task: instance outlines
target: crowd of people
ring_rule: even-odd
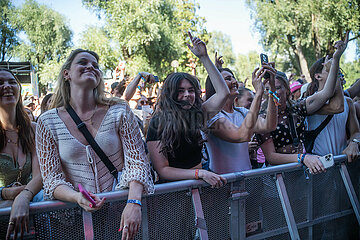
[[[229,68],[224,68],[222,57],[215,56],[215,64],[210,60],[205,43],[189,33],[191,42],[188,46],[192,53],[197,56],[207,71],[206,88],[203,95],[199,80],[193,75],[184,72],[170,73],[163,82],[152,74],[140,71],[129,83],[125,78],[123,61],[118,65],[110,91],[106,91],[102,73],[99,67],[99,57],[94,51],[79,49],[72,51],[59,72],[56,91],[42,98],[41,105],[39,99],[21,96],[21,84],[10,70],[0,69],[0,202],[12,205],[6,238],[21,233],[21,238],[28,229],[30,201],[38,201],[55,199],[76,203],[86,211],[92,212],[101,208],[106,200],[95,194],[129,188],[128,199],[119,224],[123,239],[133,239],[139,230],[141,221],[141,199],[143,193],[150,194],[154,192],[154,183],[190,179],[202,179],[213,187],[223,187],[227,182],[222,174],[287,163],[300,162],[313,174],[326,171],[319,158],[329,153],[334,155],[347,154],[349,162],[356,160],[359,155],[360,132],[359,127],[360,105],[357,100],[360,95],[360,80],[344,92],[343,79],[339,66],[340,59],[347,46],[347,39],[335,43],[336,50],[332,56],[319,59],[310,68],[311,83],[307,83],[302,79],[294,80],[276,69],[275,63],[264,63],[251,74],[254,91],[244,87]],[[94,201],[90,201],[80,190],[82,185]],[[314,136],[314,131],[320,126],[322,130]],[[151,87],[144,93],[144,84]]]

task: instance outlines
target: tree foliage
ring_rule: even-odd
[[[71,45],[71,41],[72,33],[66,22],[66,19],[60,14],[45,5],[39,4],[33,0],[26,0],[25,2],[17,11],[16,25],[22,29],[26,37],[20,40],[21,44],[17,47],[16,52],[18,57],[23,60],[29,61],[40,71],[48,64],[57,63],[69,49]],[[52,76],[51,79],[40,78],[40,82],[44,84],[48,81],[54,80]]]
[[[232,42],[229,36],[225,34],[220,31],[214,31],[209,33],[210,38],[208,44],[208,52],[212,60],[215,60],[214,57],[216,51],[220,57],[222,55],[225,62],[227,67],[232,68],[234,67],[236,59],[235,55],[233,51]]]
[[[0,3],[0,14],[1,18],[0,27],[0,62],[3,61],[10,60],[12,57],[12,52],[15,47],[19,45],[19,43],[16,35],[18,31],[18,29],[11,23],[11,19],[14,14],[14,6],[12,5],[10,0],[1,0]]]
[[[115,44],[114,44],[110,37],[108,32],[102,27],[89,26],[81,35],[80,42],[80,48],[89,49],[96,52],[100,56],[100,61],[101,69],[114,70],[120,57],[119,47]]]
[[[121,58],[127,62],[127,72],[132,75],[138,73],[140,65],[142,71],[148,71],[156,74],[163,78],[173,70],[170,65],[173,60],[178,60],[180,63],[179,71],[186,70],[190,70],[186,65],[190,53],[185,44],[188,40],[186,32],[190,30],[196,35],[204,38],[206,32],[203,27],[204,20],[195,14],[198,7],[192,0],[150,0],[146,1],[138,0],[124,0],[120,1],[114,0],[83,0],[83,3],[90,8],[97,11],[100,16],[105,16],[106,22],[105,31],[109,33],[109,37],[117,44],[120,50]]]
[[[332,46],[335,41],[344,38],[345,32],[350,29],[357,39],[360,35],[360,3],[356,0],[340,0],[336,1],[330,0],[317,1],[307,0],[273,0],[269,1],[257,0],[252,1],[247,0],[248,4],[253,11],[252,15],[255,20],[255,28],[261,33],[262,39],[262,43],[265,49],[271,51],[274,55],[275,60],[279,56],[285,56],[292,63],[287,67],[295,69],[298,74],[303,73],[308,75],[308,64],[312,63],[317,59],[325,55],[333,52]]]

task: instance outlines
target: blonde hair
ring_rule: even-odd
[[[52,98],[51,107],[49,108],[56,108],[64,106],[65,108],[70,102],[70,84],[68,80],[64,76],[64,70],[70,70],[71,65],[77,54],[84,52],[88,53],[95,57],[98,62],[99,58],[98,54],[93,51],[81,49],[77,49],[72,51],[62,66],[57,79],[57,85],[54,94]],[[121,100],[117,98],[109,97],[106,96],[104,79],[101,73],[99,85],[93,90],[96,103],[106,105],[111,105],[115,104]]]

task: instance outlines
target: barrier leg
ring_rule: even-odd
[[[248,195],[248,192],[246,192],[245,185],[245,181],[239,181],[241,182],[236,182],[232,183],[231,194],[231,202],[230,206],[231,214],[231,221],[230,225],[231,235],[231,239],[234,240],[245,239],[246,237],[246,200],[245,200]]]
[[[194,208],[195,214],[195,225],[200,236],[200,239],[203,240],[208,240],[208,236],[206,222],[205,220],[201,202],[200,194],[198,189],[193,189],[191,190],[192,196],[192,200]]]
[[[355,214],[359,225],[360,225],[360,209],[359,202],[358,200],[354,189],[352,183],[347,169],[345,163],[341,163],[341,165],[340,172],[346,189],[351,203]]]
[[[288,227],[289,232],[292,240],[300,240],[299,234],[298,231],[294,217],[290,204],[286,189],[283,178],[282,174],[280,173],[281,174],[276,174],[276,184],[279,194],[283,210]]]
[[[308,187],[308,214],[307,218],[309,222],[312,222],[313,220],[313,179],[312,175],[309,175],[310,179],[308,181],[309,186]],[[313,225],[310,225],[308,228],[308,239],[311,240],[313,239]]]
[[[92,218],[92,214],[89,212],[85,212],[87,211],[82,210],[82,214],[84,227],[84,239],[87,240],[93,240],[94,238],[93,223]]]
[[[145,239],[150,239],[149,236],[148,216],[147,207],[147,198],[143,198],[142,201],[142,217],[141,226],[142,238]]]

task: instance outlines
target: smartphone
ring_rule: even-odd
[[[261,53],[260,55],[261,65],[264,65],[264,63],[268,63],[268,56],[265,54]],[[270,74],[269,73],[265,73],[264,78],[266,79],[270,78]]]
[[[79,191],[81,192],[86,199],[90,201],[94,208],[96,206],[96,202],[95,201],[83,187],[81,184],[78,184]]]
[[[334,165],[333,154],[327,154],[327,155],[320,157],[319,158],[319,159],[322,163],[325,169],[326,167],[326,169],[332,167]]]

